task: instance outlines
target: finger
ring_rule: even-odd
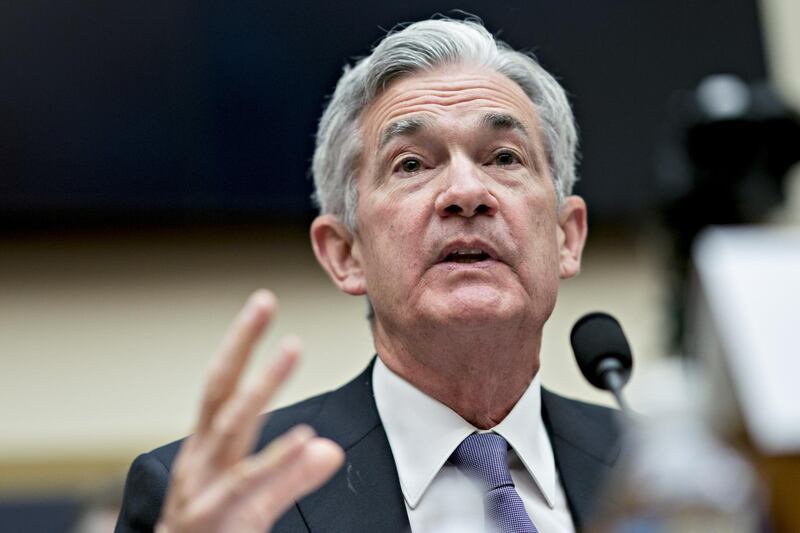
[[[237,504],[252,496],[254,488],[263,482],[263,477],[268,477],[280,469],[281,465],[298,457],[301,453],[303,446],[311,439],[315,437],[313,429],[305,425],[299,425],[277,438],[257,454],[249,457],[239,462],[222,476],[220,480],[213,484],[198,498],[193,503],[194,511],[203,515],[212,515],[225,509],[231,508]]]
[[[263,476],[264,481],[251,497],[248,504],[256,509],[259,514],[267,517],[267,522],[272,524],[295,502],[318,488],[331,478],[344,462],[344,453],[340,446],[330,440],[317,437],[306,443],[302,448],[300,454],[273,469],[268,476]]]
[[[225,336],[218,354],[209,365],[208,377],[202,400],[196,433],[202,433],[208,429],[215,415],[219,409],[235,390],[244,367],[252,351],[252,347],[261,335],[273,316],[276,304],[275,296],[267,290],[255,291],[233,322]]]
[[[262,407],[286,379],[300,356],[300,341],[291,337],[283,342],[280,356],[265,368],[258,380],[238,392],[222,409],[211,423],[213,427],[199,440],[197,434],[190,436],[183,444],[175,460],[165,509],[166,513],[177,513],[176,509],[191,505],[196,516],[213,516],[217,511],[212,499],[221,500],[222,493],[214,497],[215,491],[211,491],[211,497],[202,496],[198,507],[190,501],[218,475],[222,468],[240,460],[252,447],[262,419],[256,416]],[[279,439],[266,450],[267,465],[279,462],[292,453],[296,453],[302,443],[315,435],[308,426],[301,426],[284,438]],[[229,478],[228,491],[233,487]]]
[[[257,434],[265,419],[258,416],[280,387],[287,379],[299,359],[301,351],[300,341],[295,338],[287,338],[282,343],[280,356],[272,363],[267,365],[255,381],[238,391],[234,395],[219,412],[212,423],[212,430],[207,434],[208,458],[213,464],[227,465],[239,460],[252,450]]]

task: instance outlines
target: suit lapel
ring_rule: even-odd
[[[602,490],[608,476],[620,453],[619,430],[618,421],[612,410],[564,398],[542,389],[542,415],[550,437],[557,467],[567,498],[576,528],[580,530],[584,528],[595,507],[608,498]]]
[[[373,364],[371,364],[360,376],[340,389],[330,394],[312,424],[320,435],[338,442],[344,449],[346,454],[344,466],[327,484],[298,503],[299,510],[311,532],[334,532],[379,531],[383,533],[399,533],[409,531],[409,523],[393,457],[375,405],[371,380]]]
[[[371,380],[373,363],[362,374],[340,389],[329,394],[311,422],[321,436],[332,439],[343,447],[346,454],[344,466],[327,484],[298,503],[298,509],[305,524],[312,533],[327,532],[379,531],[383,533],[407,533],[410,528],[393,456],[375,405]],[[620,452],[618,419],[612,410],[567,399],[542,389],[542,416],[551,440],[557,468],[577,530],[584,529],[595,505],[606,499],[602,487]]]

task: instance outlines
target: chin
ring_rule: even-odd
[[[464,293],[464,291],[456,291],[438,299],[431,307],[431,313],[426,313],[434,323],[452,326],[461,326],[473,328],[488,327],[513,319],[518,319],[525,311],[524,306],[517,304],[511,299],[502,294],[470,293]]]

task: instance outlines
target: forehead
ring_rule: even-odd
[[[380,142],[381,137],[388,126],[413,116],[431,122],[450,120],[458,121],[493,113],[511,115],[532,131],[536,129],[537,118],[532,102],[518,85],[503,75],[481,67],[459,65],[418,72],[404,77],[394,82],[367,108],[362,116],[361,124],[367,146],[374,149]]]

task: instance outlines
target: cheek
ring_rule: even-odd
[[[427,226],[428,219],[427,215],[429,211],[425,207],[431,202],[427,202],[419,195],[409,194],[404,198],[397,198],[400,194],[386,195],[379,201],[374,202],[373,207],[367,214],[369,222],[368,226],[373,242],[380,243],[381,247],[400,250],[406,249],[404,260],[408,262],[419,256],[419,249],[423,244],[422,240]]]
[[[556,285],[560,275],[560,268],[558,238],[558,228],[555,218],[555,212],[548,212],[544,210],[541,203],[526,206],[526,213],[539,213],[530,219],[521,221],[520,226],[527,228],[519,233],[517,240],[521,245],[522,264],[527,265],[527,276],[535,287],[550,287],[552,279]]]
[[[364,262],[368,285],[375,287],[381,284],[381,289],[391,291],[395,285],[402,285],[402,280],[408,277],[416,271],[422,263],[423,254],[421,252],[422,236],[414,225],[410,224],[410,219],[400,214],[386,210],[369,213],[369,225],[362,233],[365,251]]]

